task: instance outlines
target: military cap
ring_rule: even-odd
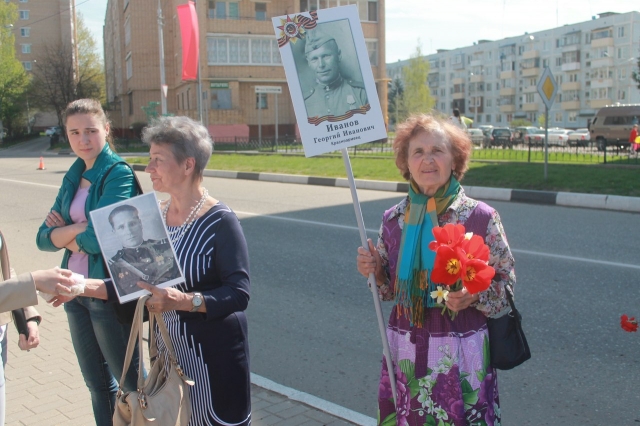
[[[305,55],[317,49],[326,43],[332,40],[335,41],[333,36],[323,32],[318,29],[313,30],[309,30],[307,33],[305,48]]]

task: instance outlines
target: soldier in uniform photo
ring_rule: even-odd
[[[356,109],[368,104],[368,98],[363,83],[344,79],[341,73],[340,66],[342,60],[341,51],[332,35],[323,32],[319,29],[307,31],[307,38],[305,46],[305,57],[309,66],[315,74],[315,86],[304,91],[304,100],[308,117],[340,116],[351,110]]]
[[[157,240],[144,240],[142,223],[137,209],[130,205],[121,205],[112,210],[108,218],[113,230],[123,247],[108,261],[114,282],[124,295],[140,290],[136,283],[141,280],[153,285],[157,285],[180,276],[179,270],[175,261],[171,245],[167,239]]]

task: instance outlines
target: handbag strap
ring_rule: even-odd
[[[506,284],[505,286],[506,296],[507,294],[507,299],[510,305],[512,312],[514,312],[518,317],[519,312],[516,307],[514,302],[513,295],[513,288],[511,284]]]

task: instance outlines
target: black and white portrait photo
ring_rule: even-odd
[[[114,282],[121,303],[138,298],[146,292],[136,285],[137,281],[143,281],[155,286],[164,287],[173,285],[183,281],[181,272],[172,246],[166,232],[154,192],[138,196],[91,212],[92,218],[100,246],[111,276]]]
[[[294,54],[307,114],[309,118],[333,117],[346,119],[345,114],[349,111],[364,107],[369,103],[357,57],[356,51],[348,20],[344,19],[332,22],[318,24],[316,28],[307,31],[304,42],[297,44],[294,50]]]
[[[386,129],[357,6],[349,5],[271,18],[273,23],[305,154],[309,157],[369,142],[386,138]]]

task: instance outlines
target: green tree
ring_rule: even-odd
[[[24,110],[23,101],[23,94],[27,88],[29,79],[22,65],[15,57],[15,39],[11,28],[17,19],[17,8],[13,3],[0,2],[0,127],[5,127],[10,135],[16,133]]]
[[[434,106],[435,102],[431,95],[430,90],[427,84],[427,80],[430,66],[428,61],[422,56],[422,49],[419,39],[415,52],[411,57],[408,66],[403,69],[405,86],[404,95],[404,99],[405,115],[415,113],[426,113],[431,111]]]
[[[638,58],[638,62],[637,63],[638,69],[637,71],[633,71],[632,76],[633,80],[637,83],[638,89],[640,89],[640,58]]]
[[[46,53],[40,58],[33,70],[33,79],[31,92],[37,95],[38,107],[43,110],[56,111],[59,123],[62,124],[62,114],[67,105],[74,100],[84,98],[94,98],[103,102],[105,98],[105,80],[103,63],[97,50],[97,45],[90,32],[85,25],[79,13],[77,20],[77,29],[78,53],[77,70],[75,65],[73,47],[70,43],[60,43],[49,46],[45,49]]]
[[[404,85],[400,77],[397,77],[391,81],[389,85],[388,98],[389,111],[391,118],[396,125],[401,117],[405,117],[406,115],[404,111]]]
[[[541,128],[545,128],[546,126],[546,115],[544,114],[540,114],[537,119],[539,127]]]
[[[525,119],[516,119],[510,122],[510,126],[511,128],[520,127],[528,127],[532,126],[532,123],[529,121]]]

